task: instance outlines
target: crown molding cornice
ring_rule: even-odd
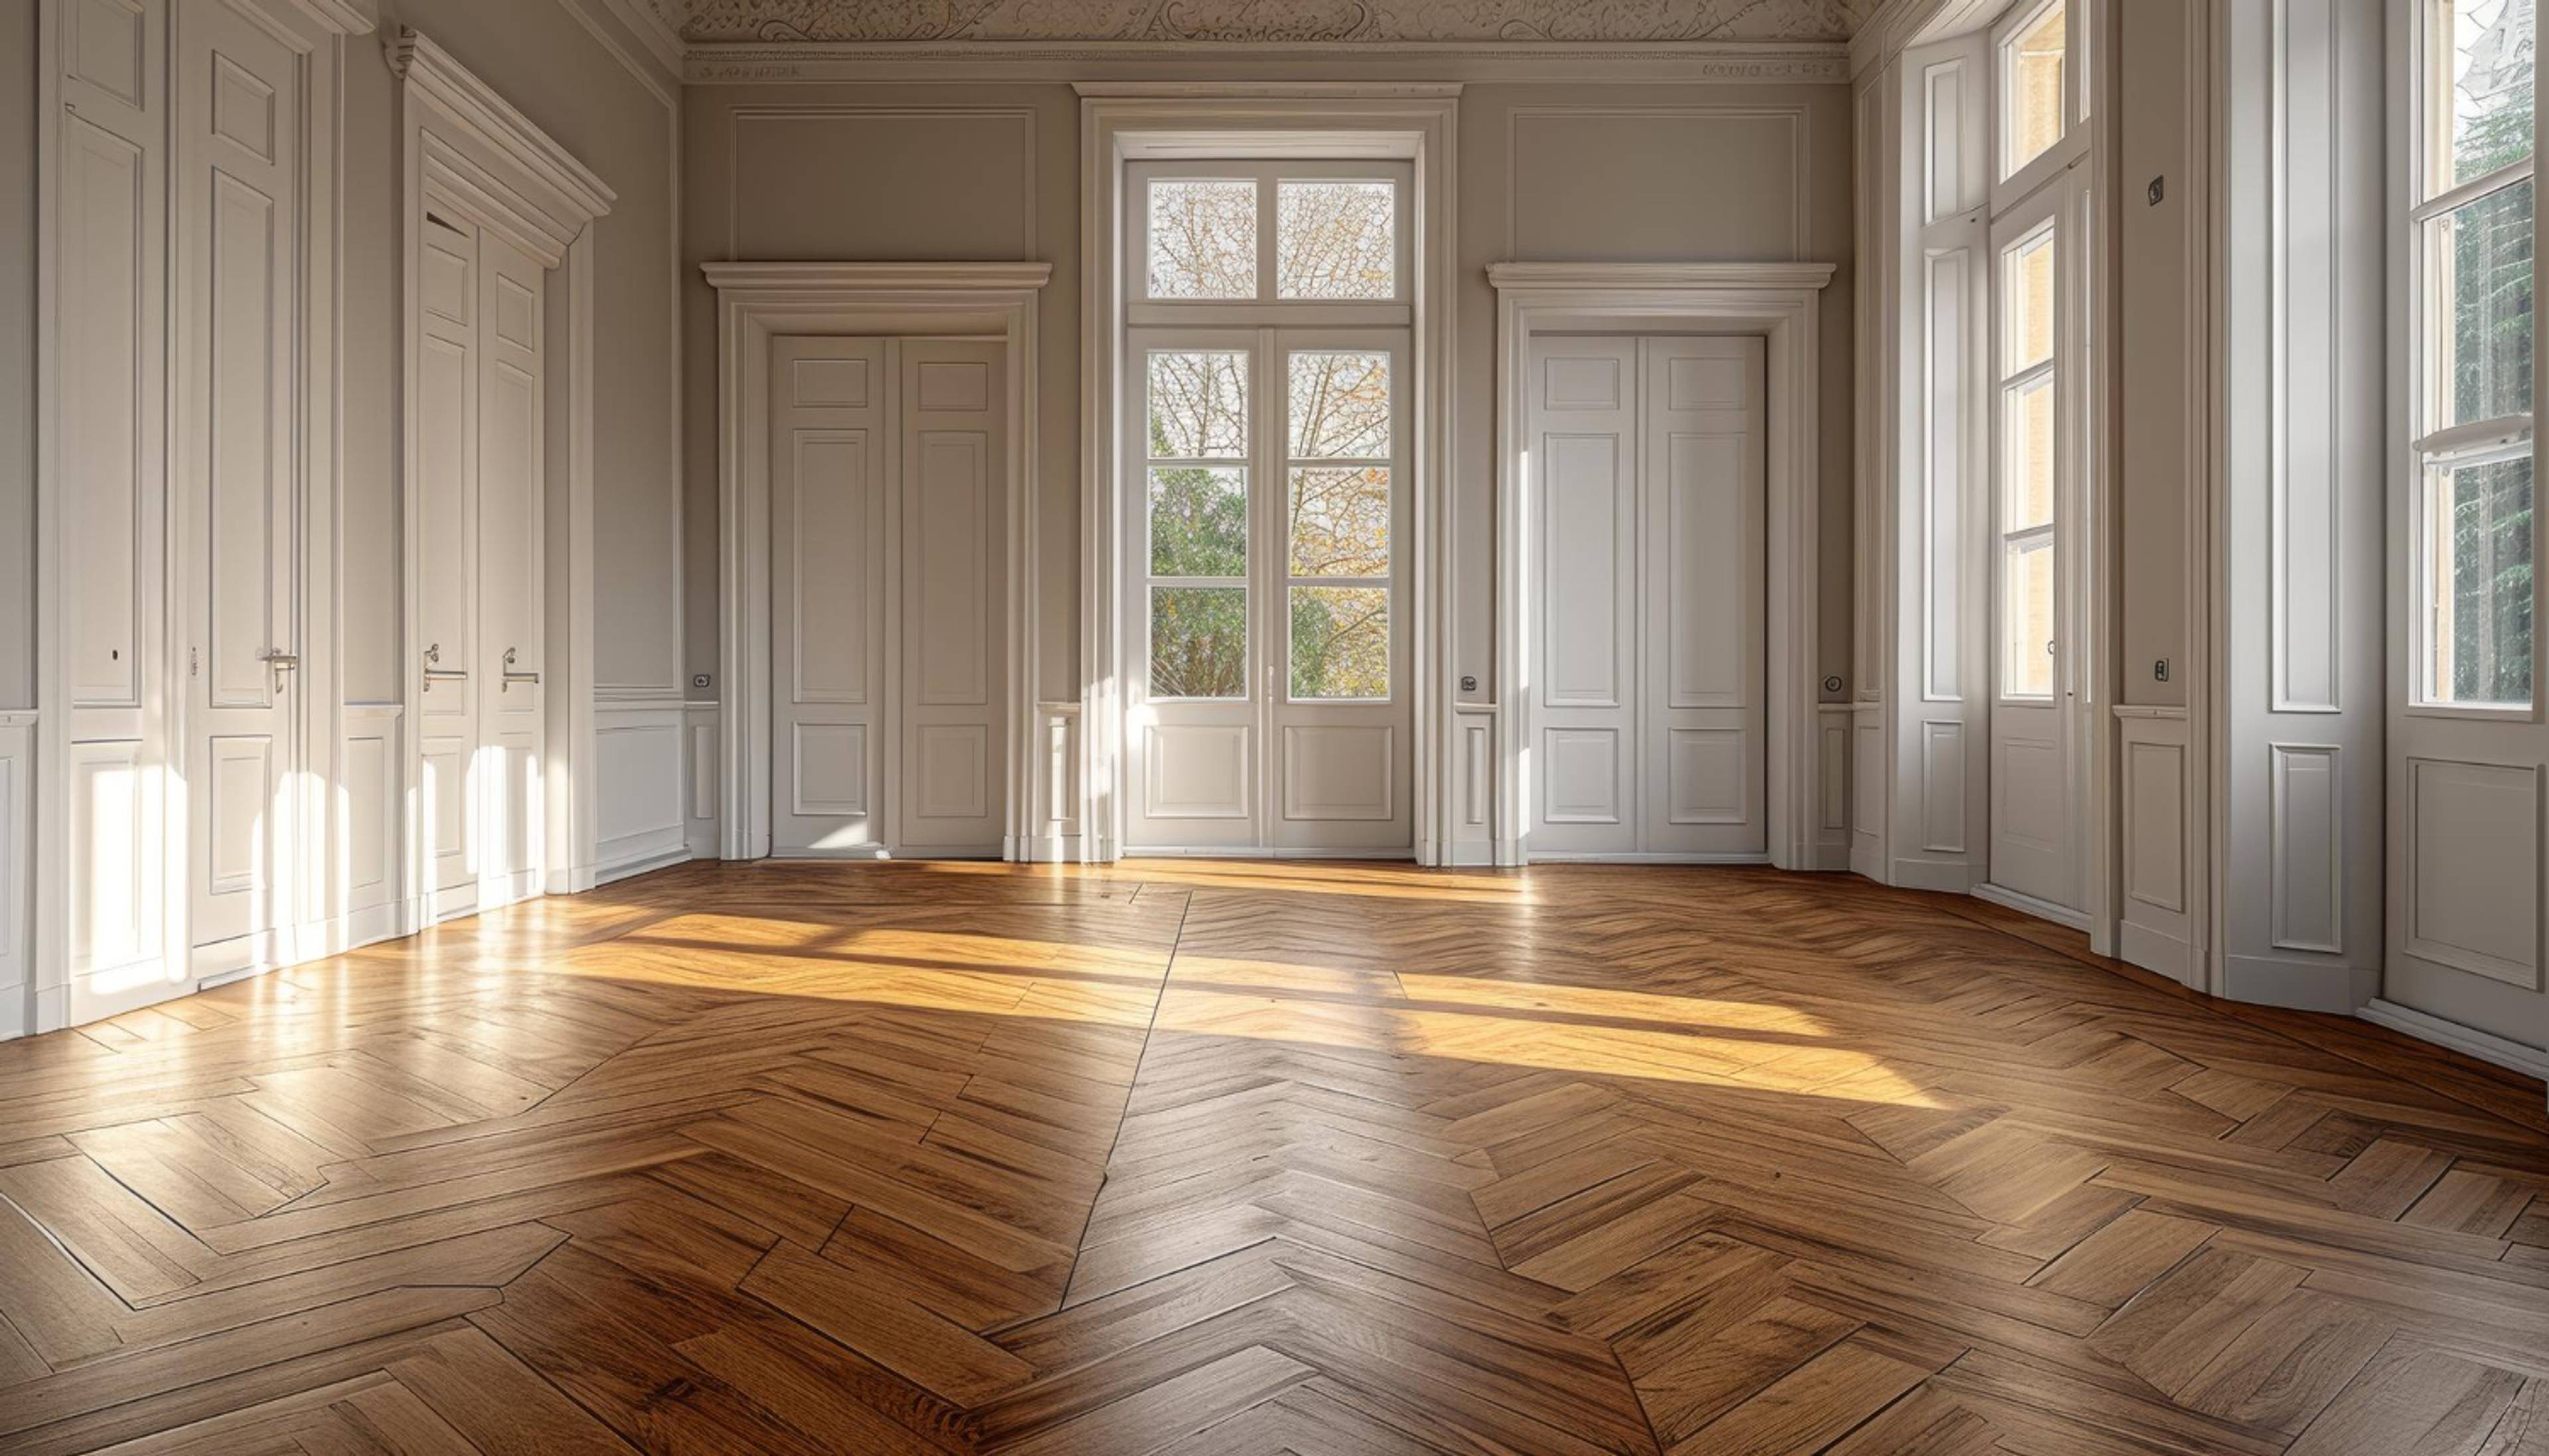
[[[687,44],[681,33],[681,26],[687,17],[679,0],[593,0],[613,15],[655,58],[672,75],[678,77],[683,72]]]
[[[1740,290],[1754,291],[1787,290],[1819,291],[1830,284],[1838,265],[1804,262],[1650,263],[1507,262],[1488,265],[1488,281],[1497,291],[1544,290],[1634,290],[1645,293]]]
[[[1412,70],[1450,81],[1555,81],[1782,84],[1846,82],[1850,75],[1849,47],[1843,42],[1554,42],[1455,41],[1376,44],[1368,42],[1027,41],[940,41],[936,42],[831,43],[692,42],[687,48],[683,76],[691,84],[799,84],[853,81],[939,81],[981,79],[1078,81],[1093,66],[1175,64],[1191,70],[1309,60],[1334,69],[1370,68],[1396,75]]]
[[[1051,280],[1052,264],[1045,262],[927,263],[811,262],[807,261],[711,262],[701,265],[706,280],[720,293],[744,291],[833,295],[854,294],[1012,294],[1040,290]]]
[[[421,98],[440,110],[463,135],[495,150],[555,196],[546,201],[564,222],[580,227],[583,221],[606,216],[616,199],[614,189],[429,38],[413,28],[403,27],[385,43],[385,58],[393,74],[406,84],[413,98]]]

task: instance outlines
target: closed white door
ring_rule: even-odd
[[[2078,180],[2051,184],[1995,226],[1994,454],[1995,502],[1994,687],[1990,734],[1990,884],[2021,903],[2063,920],[2085,915],[2082,667],[2070,583],[2078,567],[2076,525],[2082,434],[2077,418],[2085,300],[2079,297],[2080,216],[2088,195]]]
[[[772,341],[773,848],[778,856],[997,858],[1006,851],[1006,409],[1002,345],[981,340],[780,336]]]
[[[536,261],[454,207],[435,202],[423,222],[419,276],[417,520],[421,688],[416,721],[424,775],[418,786],[416,840],[424,857],[427,920],[471,913],[540,892],[543,862],[542,733],[544,449],[544,273]]]
[[[1402,329],[1136,329],[1131,340],[1142,388],[1128,392],[1126,543],[1126,844],[1130,851],[1401,855],[1412,848],[1410,626],[1402,554],[1413,522],[1405,467],[1406,335]]]
[[[421,681],[416,722],[423,776],[417,795],[414,840],[423,858],[427,920],[477,909],[479,863],[471,776],[478,738],[476,655],[478,596],[479,317],[482,309],[478,228],[456,212],[436,209],[422,222],[418,278],[420,331],[414,406],[419,412],[415,479],[419,614]]]
[[[1765,348],[1758,337],[1540,336],[1532,342],[1528,678],[1531,729],[1526,771],[1532,858],[1755,861],[1766,857]]]
[[[874,855],[888,839],[882,815],[888,553],[887,444],[891,429],[885,339],[782,336],[772,341],[772,476],[773,850],[778,856]]]
[[[177,28],[181,139],[178,254],[180,423],[175,451],[185,537],[188,725],[186,775],[191,832],[192,937],[197,947],[227,945],[243,964],[269,954],[259,939],[290,922],[289,894],[300,830],[291,793],[300,695],[296,629],[297,497],[293,375],[301,359],[297,345],[298,138],[288,103],[298,89],[299,57],[225,2],[184,7]]]
[[[540,892],[546,798],[541,784],[542,739],[544,447],[544,273],[537,262],[494,233],[480,232],[477,524],[478,629],[472,672],[479,722],[474,768],[481,909]]]
[[[998,858],[1004,853],[1006,682],[1003,348],[995,342],[916,339],[899,342],[901,612],[895,851],[904,855],[947,858]]]

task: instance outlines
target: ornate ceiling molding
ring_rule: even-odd
[[[1877,7],[1877,0],[690,0],[682,35],[692,46],[904,45],[1073,43],[1141,46],[1182,43],[1268,46],[1325,45],[1395,48],[1405,44],[1482,46],[1759,42],[1844,43]],[[636,0],[660,8],[683,0]]]
[[[955,42],[931,43],[694,43],[689,46],[684,79],[693,84],[712,84],[949,79],[993,74],[1006,78],[1069,81],[1087,76],[1090,64],[1134,60],[1168,62],[1195,72],[1246,60],[1320,61],[1354,77],[1419,71],[1426,76],[1468,81],[1518,80],[1594,82],[1628,80],[1771,84],[1846,82],[1851,69],[1844,43],[1657,42],[1653,43],[1476,42],[1372,44],[1358,42],[1292,44],[1218,42]]]

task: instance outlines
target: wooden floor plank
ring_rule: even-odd
[[[2549,1456],[2549,1127],[2538,1087],[2357,1023],[2209,1001],[2090,955],[2082,937],[1977,902],[1747,868],[1570,866],[1450,873],[1396,864],[1129,863],[1114,866],[700,864],[507,910],[0,1050],[0,1451],[484,1452],[765,1451],[1174,1453],[1178,1456],[1691,1453],[1772,1456]]]

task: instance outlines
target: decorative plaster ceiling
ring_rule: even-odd
[[[1169,43],[1438,45],[1444,44],[1735,42],[1829,43],[1846,41],[1877,7],[1878,0],[640,0],[675,23],[686,42],[773,44],[1126,43],[1135,46]]]

